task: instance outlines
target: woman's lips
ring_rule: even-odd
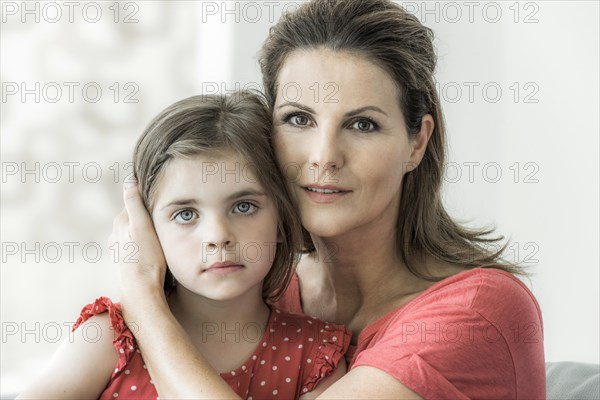
[[[337,201],[352,192],[346,189],[341,188],[331,185],[310,185],[303,187],[303,191],[307,196],[311,200],[316,203],[323,204],[333,203]]]

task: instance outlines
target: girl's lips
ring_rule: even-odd
[[[202,272],[207,272],[219,274],[225,274],[237,271],[243,268],[243,265],[228,261],[223,262],[216,262],[212,264]]]

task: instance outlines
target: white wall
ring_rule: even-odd
[[[151,117],[171,102],[204,90],[257,86],[261,81],[255,55],[270,26],[286,7],[295,8],[295,2],[121,2],[116,17],[113,2],[78,3],[69,22],[69,7],[58,1],[56,7],[30,1],[28,9],[39,7],[39,23],[33,14],[23,14],[22,2],[2,2],[1,47],[1,146],[2,168],[1,218],[2,265],[1,270],[1,393],[17,392],[51,355],[61,340],[68,339],[67,326],[75,320],[82,305],[101,295],[118,296],[115,273],[106,241],[114,217],[121,208],[120,189],[135,140]],[[451,151],[445,193],[452,214],[475,225],[494,223],[512,242],[510,257],[531,265],[532,277],[527,282],[540,302],[544,317],[547,360],[599,362],[598,139],[599,6],[597,2],[548,1],[544,2],[403,2],[434,30],[440,57],[437,78],[441,86]],[[22,98],[21,83],[34,92],[37,81],[41,89]],[[69,99],[69,85],[75,88],[73,98]],[[123,23],[126,15],[138,22]],[[103,93],[95,101],[97,86]],[[57,86],[63,94],[57,99]]]

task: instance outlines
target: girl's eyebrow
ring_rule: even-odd
[[[267,195],[263,192],[259,190],[249,189],[245,189],[247,190],[242,190],[234,193],[226,198],[228,199],[226,200],[232,200],[247,196],[265,196]]]
[[[226,198],[227,202],[233,200],[247,196],[266,196],[266,194],[260,190],[246,189],[245,190],[241,190],[230,195]],[[161,208],[161,210],[174,206],[196,206],[199,204],[198,200],[192,198],[188,199],[184,198],[182,199],[176,199],[170,202]]]
[[[386,116],[389,116],[382,109],[376,106],[369,105],[352,110],[344,114],[345,117],[350,117],[361,113],[365,111],[373,111],[378,112]],[[296,102],[286,102],[277,107],[278,110],[283,107],[290,106],[298,108],[310,113],[315,114],[314,110],[312,108],[308,107]]]
[[[161,207],[161,210],[174,206],[181,206],[190,205],[194,206],[198,204],[197,200],[193,199],[176,199],[165,205],[166,206]]]

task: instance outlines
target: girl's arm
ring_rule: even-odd
[[[192,343],[187,334],[172,315],[165,298],[162,288],[166,267],[166,263],[150,218],[143,204],[136,185],[132,185],[124,189],[125,209],[115,221],[112,239],[122,245],[131,242],[136,244],[138,258],[132,263],[120,262],[123,296],[121,303],[126,322],[137,324],[138,329],[135,335],[154,383],[161,398],[193,398],[198,399],[239,398],[203,357]],[[387,398],[420,399],[420,397],[385,372],[376,368],[362,366],[354,369],[339,379],[345,368],[336,372],[326,379],[311,393],[306,393],[306,398],[314,397],[335,399],[346,398]]]
[[[28,388],[19,395],[16,399],[98,399],[107,384],[118,361],[118,355],[112,343],[114,335],[109,318],[107,313],[102,315],[92,317],[81,326],[64,342],[60,346],[39,378],[34,381]],[[89,324],[94,324],[94,341],[92,341],[83,334]],[[98,341],[96,335],[97,329],[100,329],[100,337]]]

